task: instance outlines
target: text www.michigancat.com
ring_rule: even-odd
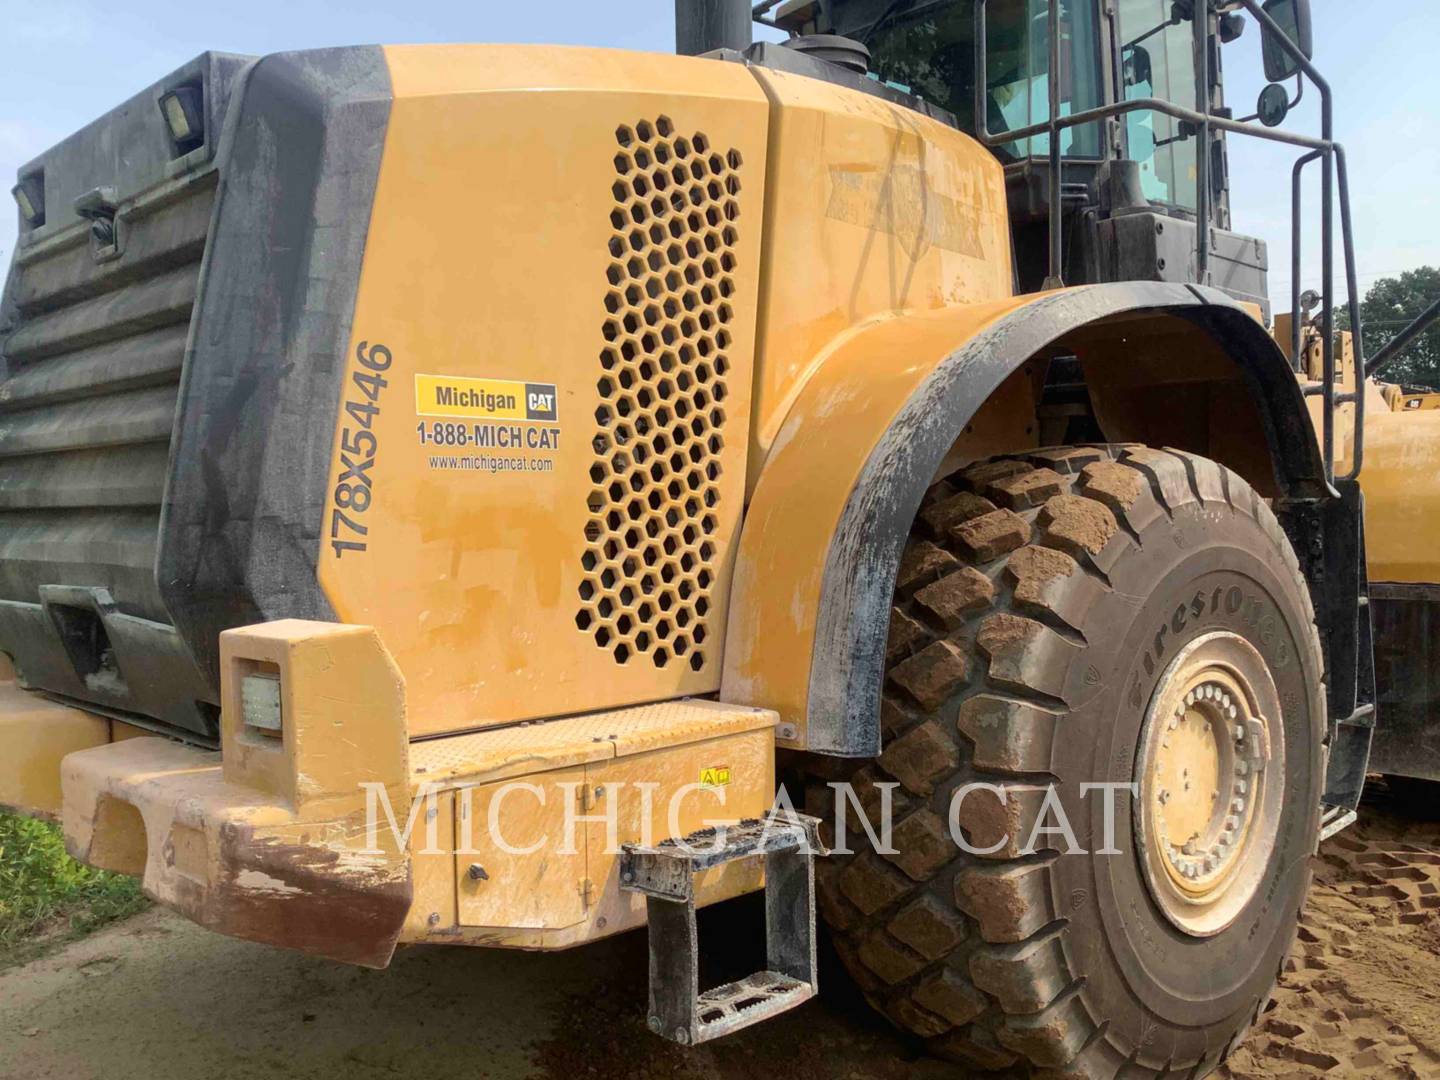
[[[503,457],[479,454],[481,455],[432,455],[429,459],[430,468],[439,470],[466,471],[493,474],[509,472],[553,472],[554,460],[549,458],[524,456],[514,457]]]

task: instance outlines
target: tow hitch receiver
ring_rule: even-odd
[[[649,930],[649,1029],[680,1045],[695,1045],[739,1031],[800,1005],[818,993],[815,927],[814,855],[826,854],[819,840],[817,819],[783,812],[762,819],[704,830],[651,847],[625,846],[621,860],[621,888],[646,895]],[[699,957],[694,886],[695,874],[719,865],[751,857],[765,858],[767,970],[701,993],[698,978]]]

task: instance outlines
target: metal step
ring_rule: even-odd
[[[814,818],[778,812],[766,818],[705,830],[651,847],[626,845],[621,856],[621,889],[647,896],[650,986],[648,1025],[653,1032],[681,1045],[695,1045],[739,1031],[804,1003],[818,993],[815,927],[814,856],[825,854]],[[765,859],[767,970],[701,993],[698,980],[699,952],[694,886],[695,874],[726,863],[757,856]]]
[[[1320,825],[1319,842],[1327,840],[1350,826],[1356,821],[1358,816],[1356,811],[1342,806],[1325,807]]]

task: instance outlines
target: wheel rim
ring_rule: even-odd
[[[1284,783],[1282,712],[1273,679],[1259,651],[1238,635],[1223,631],[1206,634],[1187,644],[1164,671],[1153,695],[1142,729],[1138,774],[1141,789],[1135,807],[1137,840],[1146,882],[1158,906],[1172,924],[1191,936],[1209,937],[1229,927],[1261,885],[1278,835]]]

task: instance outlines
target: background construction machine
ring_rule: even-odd
[[[142,875],[148,894],[216,931],[378,967],[404,942],[557,949],[649,924],[652,1029],[684,1044],[716,1037],[803,1001],[815,991],[814,894],[840,954],[875,1006],[940,1053],[980,1067],[1034,1066],[1085,1076],[1198,1076],[1217,1065],[1264,1006],[1293,937],[1317,838],[1352,816],[1366,770],[1374,703],[1359,474],[1366,407],[1343,152],[1330,129],[1329,89],[1309,61],[1305,1],[1015,0],[695,0],[678,4],[679,56],[529,47],[362,47],[248,58],[206,53],[23,167],[15,189],[23,235],[4,290],[0,433],[0,648],[15,668],[0,709],[0,802],[62,819],[71,851],[90,864]],[[1323,302],[1313,328],[1269,324],[1264,243],[1231,231],[1225,140],[1244,135],[1288,144],[1320,172]],[[765,885],[770,942],[766,972],[699,994],[694,911]],[[1220,56],[1248,21],[1266,35],[1261,124],[1233,119],[1223,102]],[[817,864],[810,818],[724,830],[704,851],[665,841],[763,816],[776,796],[778,767],[837,850]],[[893,810],[893,843],[832,828],[840,780],[867,811]],[[1318,136],[1283,131],[1290,80],[1311,82],[1325,106]],[[1336,239],[1340,240],[1355,335],[1334,332]],[[751,43],[752,17],[790,32],[785,44]]]

